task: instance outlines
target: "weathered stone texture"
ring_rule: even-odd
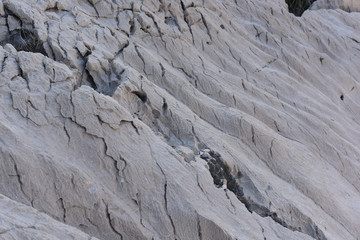
[[[334,10],[306,11],[300,18],[290,14],[284,0],[167,1],[89,0],[2,0],[0,6],[0,64],[0,239],[176,239],[180,240],[239,239],[309,239],[358,240],[360,235],[359,221],[360,211],[360,84],[360,18],[358,1],[318,1],[311,8],[343,8]]]

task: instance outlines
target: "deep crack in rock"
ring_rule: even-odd
[[[294,14],[296,16],[301,16],[303,13],[305,11],[310,7],[312,3],[316,1],[317,0],[286,0],[286,2],[288,5],[289,12]]]
[[[263,217],[270,217],[277,223],[284,227],[289,229],[293,231],[298,231],[306,234],[316,239],[322,240],[326,240],[326,238],[322,231],[310,220],[312,219],[307,219],[309,223],[303,223],[304,227],[296,227],[289,224],[281,217],[277,213],[272,211],[268,208],[253,201],[250,196],[247,196],[244,191],[241,181],[243,174],[239,171],[235,174],[233,174],[231,169],[222,158],[220,154],[212,150],[205,149],[200,151],[200,157],[206,161],[209,167],[209,170],[214,182],[215,186],[219,188],[224,188],[225,192],[227,189],[235,194],[238,199],[242,202],[250,213],[254,212]]]
[[[11,31],[7,38],[4,42],[6,44],[8,43],[13,45],[17,51],[24,51],[29,52],[40,53],[46,56],[48,56],[48,55],[43,46],[43,44],[38,38],[35,32],[25,29],[21,29],[17,30]]]

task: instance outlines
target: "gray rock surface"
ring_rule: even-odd
[[[360,1],[356,0],[316,0],[318,1],[314,2],[310,8],[311,10],[324,9],[322,8],[331,9],[335,9],[339,8],[349,12],[357,11],[358,13],[360,10]]]
[[[56,0],[39,1],[3,0],[0,4],[0,61],[2,66],[0,74],[0,233],[0,239],[180,239],[184,240],[233,239],[334,239],[359,240],[360,232],[358,217],[360,213],[360,124],[360,67],[360,13],[339,10],[306,11],[300,19],[289,13],[284,0],[198,1]]]
[[[89,236],[75,228],[55,220],[47,215],[36,210],[35,209],[12,200],[0,194],[0,223],[1,227],[0,229],[1,239],[13,240],[26,239],[38,239],[61,240],[70,240],[74,239],[83,240],[96,240],[97,238]]]

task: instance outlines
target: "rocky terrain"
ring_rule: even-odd
[[[0,5],[0,182],[0,239],[96,239],[111,240],[123,239],[232,240],[281,239],[360,240],[360,235],[360,66],[360,1],[317,1],[299,17],[290,12],[285,0],[138,0],[1,0]]]

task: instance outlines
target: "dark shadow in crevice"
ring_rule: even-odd
[[[135,94],[141,101],[145,103],[147,100],[147,95],[144,91],[140,90],[141,91],[132,91],[131,93]]]
[[[301,16],[304,12],[305,11],[312,5],[312,3],[316,1],[317,0],[285,0],[286,4],[287,2],[289,12],[294,14],[296,16]]]
[[[43,46],[43,42],[39,40],[39,39],[35,32],[25,29],[18,29],[20,30],[16,30],[12,31],[4,42],[4,44],[9,44],[13,45],[16,50],[19,51],[23,51],[36,53],[40,53],[46,56],[48,56]]]
[[[323,240],[327,240],[323,233],[311,219],[302,214],[296,209],[291,210],[293,211],[297,210],[297,214],[292,213],[292,217],[297,218],[299,226],[293,226],[290,222],[290,224],[281,216],[279,216],[277,212],[272,211],[267,207],[253,200],[249,195],[245,194],[243,182],[251,180],[245,176],[239,171],[233,173],[232,169],[230,168],[222,158],[220,154],[212,150],[205,152],[205,151],[199,156],[207,162],[211,176],[213,177],[214,184],[219,188],[224,188],[225,191],[229,190],[235,194],[238,199],[242,202],[250,213],[254,212],[263,217],[270,217],[274,221],[284,227],[292,231],[298,231],[308,235],[316,239]],[[252,190],[256,190],[258,189],[249,189]],[[255,186],[251,187],[255,188]]]
[[[83,70],[81,78],[81,82],[79,86],[78,87],[82,86],[80,85],[85,85],[89,86],[95,90],[95,91],[97,90],[97,86],[95,82],[93,77],[92,77],[90,73],[87,69],[86,66],[88,59],[88,58],[91,53],[91,51],[87,51],[83,57],[82,59],[83,61],[84,66],[85,66]]]
[[[93,78],[88,70],[85,70],[87,75],[87,82],[89,83],[91,88],[92,88],[96,91],[97,90],[97,86]]]

